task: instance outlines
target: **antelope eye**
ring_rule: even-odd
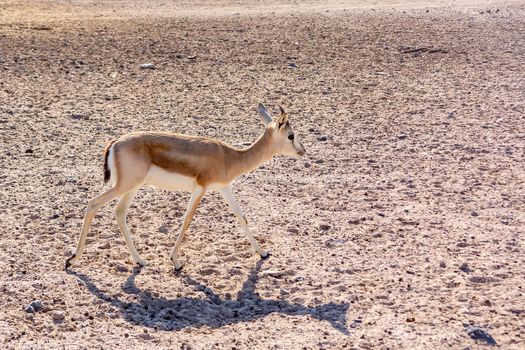
[[[295,135],[291,134],[289,135],[288,136],[289,141],[290,140],[294,140],[294,136]]]

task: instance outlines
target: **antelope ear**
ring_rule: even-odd
[[[278,118],[276,123],[277,123],[279,129],[283,126],[288,122],[288,114],[286,113],[282,113],[279,118]]]
[[[271,123],[272,121],[272,119],[268,111],[265,106],[261,103],[259,103],[258,106],[258,111],[261,118],[264,124],[267,125]]]
[[[282,114],[286,114],[286,113],[281,105],[279,105],[281,115]]]

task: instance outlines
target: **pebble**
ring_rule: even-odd
[[[319,227],[319,233],[322,234],[323,234],[328,231],[331,227],[330,225],[324,224],[320,224]]]
[[[65,318],[65,316],[63,312],[59,311],[52,311],[51,314],[52,319],[57,322],[60,322],[64,320]]]
[[[479,213],[475,211],[472,211],[471,214],[471,216],[475,217],[479,216]]]
[[[270,276],[276,278],[282,277],[283,273],[282,271],[272,270],[268,270],[263,272],[263,275]]]
[[[485,341],[488,345],[495,345],[497,344],[493,337],[481,328],[474,326],[468,326],[466,330],[468,334],[472,339]]]
[[[356,319],[352,321],[350,325],[351,328],[355,328],[362,324],[362,320],[360,319]]]
[[[294,234],[298,234],[299,232],[300,231],[296,228],[291,227],[293,228],[288,228],[287,231]]]
[[[24,308],[25,311],[29,313],[35,313],[41,311],[44,307],[43,302],[39,300],[34,300]]]
[[[140,67],[142,69],[148,69],[153,70],[155,69],[155,65],[151,63],[143,63],[145,64],[141,64]]]
[[[444,261],[440,261],[439,265],[441,268],[445,268],[446,266],[446,262]]]
[[[325,136],[321,136],[316,139],[319,141],[327,141],[327,137]]]
[[[127,267],[123,265],[119,264],[116,264],[115,269],[118,272],[127,272],[129,271]]]
[[[84,114],[73,114],[69,117],[71,117],[71,119],[76,120],[89,120],[89,116]]]
[[[298,66],[294,63],[293,62],[288,64],[288,68],[298,68]]]
[[[317,164],[321,164],[324,163],[324,160],[322,159],[319,159],[315,160],[316,165]]]
[[[106,243],[99,246],[98,248],[101,249],[110,249],[110,244],[111,243],[107,242]]]
[[[462,271],[466,273],[471,272],[471,270],[467,263],[465,263],[465,262],[461,264],[459,268]]]
[[[166,225],[162,225],[158,228],[158,232],[166,234],[167,232],[168,234],[168,227]]]
[[[404,134],[401,134],[397,136],[398,138],[398,139],[402,140],[406,138],[408,136]]]
[[[311,163],[307,162],[305,162],[304,165],[305,168],[310,168],[311,167]]]

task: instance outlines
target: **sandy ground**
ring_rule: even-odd
[[[188,2],[131,1],[125,6],[116,1],[8,1],[0,1],[0,339],[3,349],[343,349],[474,349],[488,346],[468,336],[466,326],[480,326],[494,338],[501,349],[525,348],[525,261],[524,257],[525,193],[525,7],[522,2],[450,1],[301,2],[255,1]],[[140,254],[150,262],[143,270],[134,269],[112,212],[114,203],[103,208],[95,219],[82,262],[66,274],[62,265],[76,245],[87,200],[102,192],[102,151],[106,142],[128,132],[140,130],[168,130],[218,138],[241,147],[255,140],[263,129],[255,110],[261,100],[276,114],[278,104],[285,106],[308,155],[300,160],[278,157],[236,181],[235,193],[258,239],[273,255],[263,262],[252,252],[235,219],[219,195],[211,192],[200,206],[182,249],[183,272],[174,273],[169,257],[189,195],[144,188],[131,207],[128,221]],[[23,309],[33,300],[42,300],[44,309],[32,314]],[[140,70],[141,63],[155,63],[156,70]]]

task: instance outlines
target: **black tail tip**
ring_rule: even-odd
[[[109,169],[107,168],[105,168],[104,171],[104,183],[106,183],[110,180],[111,176],[111,173]]]

